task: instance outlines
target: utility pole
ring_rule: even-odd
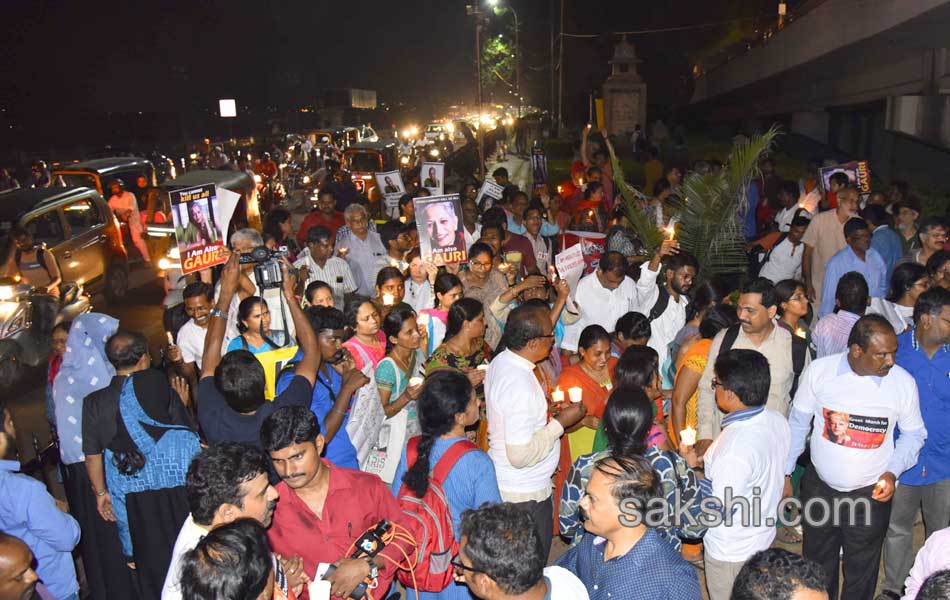
[[[515,52],[516,64],[515,62],[516,93],[518,97],[518,107],[517,114],[520,120],[522,113],[522,101],[521,78],[521,57],[520,34],[520,23],[516,12],[513,7],[509,4],[509,9],[513,13],[515,28]]]
[[[558,137],[563,137],[564,133],[563,104],[563,83],[564,61],[564,40],[565,4],[565,0],[560,0],[560,18],[559,41],[558,81],[558,118],[557,127]]]
[[[484,143],[481,118],[482,114],[481,57],[481,31],[486,18],[484,13],[481,9],[480,4],[478,2],[466,6],[466,13],[475,18],[475,46],[476,68],[476,98],[478,115],[476,122],[476,136],[478,163],[477,170],[477,174],[480,179],[484,179]]]
[[[549,111],[552,131],[554,130],[555,118],[555,63],[555,41],[554,32],[555,4],[556,0],[551,0],[549,4],[549,12],[550,58],[550,88]]]

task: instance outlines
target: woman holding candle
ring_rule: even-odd
[[[486,371],[478,369],[479,365],[486,364],[491,358],[491,351],[483,339],[486,326],[482,303],[473,298],[460,298],[448,311],[448,321],[443,342],[431,355],[425,365],[425,376],[441,370],[454,370],[465,373],[474,387],[480,408],[480,421],[472,429],[478,431],[476,441],[482,448],[487,450],[487,423],[484,418],[484,390],[483,383]]]
[[[806,339],[811,349],[812,345],[811,334],[807,319],[809,311],[809,304],[805,284],[796,280],[784,280],[777,283],[774,287],[778,305],[777,313],[778,315],[777,324],[792,334]],[[814,358],[814,350],[811,357]]]
[[[415,402],[421,389],[421,381],[416,381],[416,354],[422,344],[423,337],[420,333],[415,314],[411,309],[394,309],[383,319],[382,330],[386,337],[388,353],[376,366],[375,377],[386,419],[391,419],[401,411],[406,411],[406,438],[419,434],[419,425]]]
[[[672,511],[678,506],[687,506],[693,520],[682,519],[671,527],[659,527],[655,530],[678,551],[682,546],[681,539],[693,539],[701,537],[706,530],[699,517],[701,513],[700,503],[709,494],[699,484],[702,475],[688,466],[683,458],[674,452],[661,449],[647,443],[653,423],[653,410],[649,399],[641,387],[618,386],[611,395],[604,411],[601,424],[606,438],[606,449],[579,457],[570,469],[564,485],[560,487],[559,522],[560,533],[577,543],[584,532],[578,506],[597,461],[608,456],[623,457],[642,456],[650,462],[659,477],[662,492]]]
[[[280,348],[285,338],[284,331],[271,331],[271,315],[266,302],[260,296],[251,296],[241,301],[238,307],[237,322],[237,328],[240,336],[231,340],[227,348],[227,352],[240,349],[247,350],[254,354],[271,351]]]
[[[699,327],[700,339],[685,344],[677,357],[676,374],[671,403],[671,411],[667,432],[673,446],[679,448],[680,432],[689,427],[695,429],[697,425],[697,407],[699,382],[706,365],[712,340],[718,332],[734,325],[738,322],[735,307],[721,303],[706,312]]]
[[[606,405],[608,395],[613,387],[612,377],[617,360],[610,356],[610,334],[600,325],[591,325],[584,328],[578,342],[578,352],[581,359],[577,364],[564,367],[557,381],[557,388],[567,393],[571,402],[583,401],[587,410],[587,416],[571,431],[562,440],[562,457],[568,458],[568,464],[581,455],[588,453],[592,450],[595,433]]]
[[[491,248],[486,244],[477,241],[469,250],[469,269],[460,273],[460,279],[463,285],[465,296],[474,298],[480,301],[483,305],[485,312],[487,326],[485,338],[490,347],[495,348],[502,337],[502,329],[490,313],[490,306],[502,293],[508,290],[511,283],[503,273],[493,267],[495,256]],[[512,267],[506,263],[502,263],[505,268]],[[487,228],[483,227],[483,237]],[[515,272],[509,271],[513,277]]]
[[[353,335],[342,344],[350,351],[354,359],[356,368],[362,370],[368,364],[374,370],[386,353],[386,337],[380,328],[380,314],[373,301],[363,296],[357,296],[347,303],[344,312],[348,327]]]
[[[411,306],[404,302],[405,290],[405,279],[403,274],[398,268],[390,266],[382,268],[377,275],[375,288],[376,296],[373,301],[384,320],[391,310],[399,309],[412,310]]]
[[[443,273],[436,276],[433,290],[435,297],[435,306],[419,311],[419,320],[425,324],[427,329],[427,338],[426,354],[431,355],[444,339],[449,310],[453,304],[463,296],[463,285],[458,276],[450,273]]]

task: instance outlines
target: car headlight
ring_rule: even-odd
[[[189,159],[194,160],[195,160],[198,158],[198,154],[196,153],[190,153],[189,155]]]
[[[401,159],[400,158],[402,164],[404,164],[404,165],[409,163],[409,157],[407,156],[402,156]]]
[[[6,286],[0,286],[0,301],[7,301],[12,299],[15,295],[15,291],[13,286]]]
[[[439,150],[437,149],[433,149],[431,150],[430,151],[430,156],[435,157],[439,156]]]
[[[414,126],[413,126],[411,127],[410,128],[410,134],[414,136],[418,133],[418,128]]]

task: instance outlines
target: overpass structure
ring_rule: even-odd
[[[770,37],[765,43],[697,77],[689,113],[711,122],[739,124],[745,128],[759,128],[772,120],[784,123],[786,131],[801,135],[853,157],[871,160],[872,172],[885,178],[905,178],[947,187],[944,173],[950,166],[950,0],[815,0],[805,4],[806,12]]]

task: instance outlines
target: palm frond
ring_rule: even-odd
[[[685,206],[680,213],[677,236],[683,249],[697,257],[703,277],[744,271],[747,266],[747,258],[744,250],[743,217],[748,205],[747,190],[758,169],[758,162],[770,151],[775,138],[780,134],[777,124],[763,134],[752,136],[748,141],[735,143],[726,166],[718,175],[703,175],[691,172],[681,183]]]
[[[649,254],[654,253],[664,239],[663,233],[657,229],[655,223],[640,207],[640,201],[649,201],[647,197],[627,183],[621,165],[611,144],[607,144],[613,169],[614,183],[618,188],[623,198],[623,207],[632,228]]]

